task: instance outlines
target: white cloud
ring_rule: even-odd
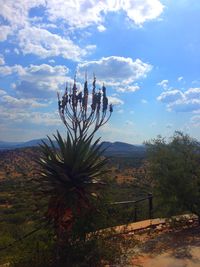
[[[50,98],[53,96],[55,97],[57,91],[64,86],[65,82],[72,82],[72,81],[68,76],[67,78],[68,71],[69,71],[67,67],[62,65],[51,66],[47,64],[44,64],[40,65],[29,65],[31,66],[25,68],[25,73],[22,75],[20,75],[20,81],[17,85],[15,90],[21,94],[23,96],[33,97],[40,98]]]
[[[109,104],[118,105],[123,105],[124,103],[122,100],[116,97],[110,96],[108,96],[108,100]]]
[[[190,120],[193,127],[200,127],[200,115],[196,115],[192,117],[191,120]]]
[[[104,32],[106,30],[105,26],[101,25],[100,24],[97,28],[99,32]]]
[[[42,29],[34,27],[27,27],[21,30],[20,30],[18,35],[19,45],[24,55],[29,54],[33,54],[38,56],[42,58],[57,56],[61,56],[64,58],[73,60],[78,61],[90,51],[93,47],[89,46],[84,49],[82,49],[78,46],[74,44],[72,40],[68,39],[64,39],[64,38],[56,34],[54,34],[45,29]]]
[[[136,23],[134,24],[140,25],[144,23],[146,21],[158,18],[163,11],[164,7],[161,3],[160,1],[156,0],[130,0],[128,1],[124,0],[122,4],[124,5],[123,8],[127,13],[128,17]]]
[[[170,91],[164,92],[158,97],[157,96],[157,100],[167,104],[167,108],[169,111],[186,112],[198,112],[196,111],[200,110],[200,88],[191,88],[184,92],[180,92],[182,91],[175,89]]]
[[[198,110],[193,111],[194,114],[200,114],[200,109],[196,109]]]
[[[4,65],[5,63],[5,61],[3,55],[0,54],[0,65]]]
[[[120,88],[116,87],[117,92],[134,92],[140,89],[141,88],[137,85],[129,85],[131,86],[118,87]]]
[[[104,57],[99,60],[95,61],[91,61],[79,64],[77,68],[79,75],[83,76],[86,69],[90,73],[94,72],[97,78],[100,82],[104,82],[108,85],[118,87],[121,92],[126,90],[129,91],[134,91],[140,89],[136,86],[132,85],[132,83],[139,79],[145,78],[148,72],[152,69],[151,65],[143,62],[139,59],[134,60],[129,58],[114,56]]]
[[[10,53],[10,49],[7,48],[4,50],[5,54],[9,54]]]
[[[4,94],[2,98],[1,96],[1,100],[2,104],[8,108],[33,108],[44,107],[48,106],[48,104],[44,103],[37,102],[36,100],[32,99],[16,98],[12,96],[6,94],[5,96]]]
[[[37,100],[29,98],[19,98],[10,95],[4,90],[0,89],[0,96],[1,96],[0,100],[1,106],[2,106],[7,109],[14,109],[23,110],[24,108],[28,109],[27,108],[31,109],[32,108],[46,107],[50,104],[46,102],[44,102],[42,103],[37,101]]]
[[[100,32],[105,31],[104,21],[106,16],[109,12],[121,12],[132,22],[137,25],[141,25],[145,22],[159,17],[163,11],[164,7],[159,0],[124,0],[120,1],[116,0],[112,1],[108,0],[104,0],[100,1],[96,0],[91,1],[85,0],[74,1],[56,0],[33,0],[29,1],[19,0],[5,0],[7,1],[0,0],[3,1],[0,11],[0,16],[4,19],[5,24],[0,26],[0,41],[5,41],[9,35],[13,35],[18,42],[20,48],[24,54],[33,54],[43,58],[54,56],[61,56],[67,59],[78,61],[78,60],[94,50],[95,46],[93,45],[86,45],[84,49],[75,44],[69,37],[65,38],[46,29],[55,29],[59,22],[59,28],[71,30],[76,29],[81,29],[95,25]],[[34,17],[31,16],[31,11],[35,8],[41,8],[41,14]]]
[[[130,120],[126,120],[125,123],[126,125],[131,126],[133,125],[133,122]]]
[[[16,83],[11,83],[11,85],[10,85],[12,89],[16,89]]]
[[[147,104],[149,102],[147,100],[143,99],[141,101],[142,104]]]
[[[13,125],[13,123],[23,123],[40,124],[48,126],[55,125],[56,125],[61,122],[60,121],[59,117],[58,112],[51,113],[47,112],[39,112],[34,110],[37,108],[44,108],[48,106],[50,104],[47,101],[39,102],[37,100],[29,98],[20,98],[14,97],[10,95],[5,91],[4,90],[0,90],[0,96],[1,94],[0,101],[0,125],[1,123],[5,123],[8,125]]]
[[[115,1],[105,0],[100,1],[96,0],[91,1],[85,0],[74,1],[56,0],[33,0],[29,1],[19,0],[14,1],[10,0],[6,0],[1,6],[0,14],[6,21],[12,25],[24,27],[31,21],[28,18],[31,9],[37,7],[42,6],[47,19],[52,22],[59,20],[65,22],[69,25],[76,28],[84,28],[94,24],[101,25],[104,20],[105,15],[109,12],[117,12],[121,11],[125,12],[126,16],[137,25],[141,25],[146,21],[158,18],[163,11],[164,7],[159,0],[124,0],[120,1],[114,0]],[[42,19],[40,17],[31,18],[32,21],[39,21]]]
[[[18,124],[30,123],[34,125],[53,126],[60,125],[61,122],[59,116],[58,112],[51,113],[47,112],[38,112],[27,110],[19,109],[19,107],[14,107],[11,109],[5,108],[1,106],[0,109],[1,116],[0,120],[1,119],[0,123],[6,121],[7,126],[9,124],[13,125],[13,123]]]
[[[181,76],[179,77],[178,78],[177,80],[180,82],[183,81],[183,77]]]
[[[172,91],[163,92],[158,98],[157,96],[157,100],[162,102],[165,103],[175,102],[177,100],[182,99],[184,98],[184,94],[179,90],[170,90]]]
[[[57,112],[53,113],[49,113],[47,112],[45,113],[33,112],[29,118],[30,120],[28,121],[34,124],[39,124],[49,126],[53,126],[60,125],[61,123],[61,121],[58,113]]]
[[[1,4],[0,15],[9,23],[15,27],[19,27],[20,26],[22,27],[28,24],[29,9],[40,6],[45,4],[45,0],[33,0],[29,1],[19,0],[12,1],[14,0],[7,0],[3,3]]]
[[[184,99],[182,100],[178,100],[172,103],[168,104],[168,110],[170,111],[172,110],[178,112],[192,112],[196,110],[200,109],[200,99],[194,99],[186,100],[188,99]]]
[[[169,81],[165,79],[166,80],[163,80],[158,83],[156,84],[160,86],[165,90],[169,89],[168,88]]]
[[[0,66],[0,75],[5,76],[10,75],[15,73],[19,75],[23,75],[25,73],[25,69],[20,65],[9,66],[7,65],[2,65],[4,66]]]
[[[52,64],[56,63],[55,62],[55,60],[54,59],[50,59],[48,62]]]
[[[117,109],[117,113],[122,114],[124,113],[124,110],[123,109],[119,109],[118,111]]]
[[[53,96],[55,97],[56,93],[60,88],[64,86],[65,82],[73,83],[73,80],[67,76],[69,69],[65,66],[61,65],[51,66],[47,64],[42,64],[40,65],[32,65],[25,67],[20,65],[8,66],[0,66],[0,75],[4,76],[9,75],[16,73],[18,77],[15,82],[14,87],[12,86],[15,90],[17,92],[23,97],[46,98],[50,98]]]
[[[158,18],[163,11],[164,7],[159,0],[129,0],[115,1],[106,0],[100,1],[96,0],[92,1],[84,0],[76,1],[52,0],[47,2],[47,11],[50,20],[55,21],[59,19],[63,19],[68,24],[73,27],[80,28],[87,27],[94,24],[98,25],[102,25],[105,15],[109,12],[115,12],[124,11],[127,17],[136,24],[139,25],[143,24],[146,21]]]
[[[200,99],[200,88],[192,88],[188,89],[185,93],[185,97],[188,99]]]
[[[12,28],[10,26],[4,25],[0,25],[0,42],[6,41],[8,36],[12,33]],[[0,9],[1,11],[1,7]]]
[[[4,90],[0,89],[0,96],[6,95],[8,93]]]
[[[15,52],[18,56],[20,54],[19,50],[16,48],[14,48],[13,52],[14,50],[14,54]]]

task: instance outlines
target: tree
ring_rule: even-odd
[[[55,142],[48,136],[50,145],[44,142],[41,146],[42,156],[39,161],[42,168],[43,184],[47,190],[46,193],[50,195],[49,206],[47,216],[54,224],[59,239],[63,239],[70,234],[77,218],[79,219],[93,207],[93,203],[97,197],[96,190],[101,183],[101,178],[106,172],[105,167],[106,159],[102,157],[103,150],[99,144],[100,139],[94,140],[94,135],[98,129],[108,121],[113,111],[112,105],[108,105],[108,99],[106,95],[106,89],[103,85],[102,90],[96,91],[96,78],[94,77],[91,99],[91,102],[89,106],[89,93],[87,79],[84,84],[84,91],[78,91],[75,78],[73,86],[66,86],[62,99],[58,93],[58,106],[61,119],[67,129],[67,136],[64,140],[58,131],[54,136]]]
[[[168,142],[160,136],[152,141],[147,143],[147,152],[149,164],[149,174],[154,181],[154,195],[157,200],[162,211],[166,215],[174,215],[174,214],[188,211],[198,215],[200,218],[200,143],[195,139],[181,132],[175,132],[170,141]]]

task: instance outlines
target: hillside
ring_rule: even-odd
[[[36,158],[38,158],[40,152],[38,148],[37,147],[34,147],[30,148],[23,148],[19,149],[9,150],[0,151],[0,180],[3,179],[7,179],[24,178],[22,177],[30,178],[34,177],[37,175],[38,165],[35,161]]]
[[[122,156],[141,155],[145,155],[146,150],[144,145],[135,145],[129,144],[122,142],[102,142],[102,149],[106,149],[105,150],[104,154],[108,156]],[[18,148],[37,147],[43,141],[44,141],[49,144],[48,140],[46,139],[36,139],[25,142],[8,142],[0,141],[0,150],[10,150]]]
[[[146,151],[145,146],[141,145],[134,145],[122,142],[113,142],[115,143],[107,142],[102,142],[102,148],[105,149],[106,149],[105,154],[111,156],[128,156],[138,154],[144,155]]]

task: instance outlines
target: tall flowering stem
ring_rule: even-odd
[[[78,91],[76,83],[76,77],[75,77],[73,86],[68,87],[68,84],[62,97],[61,98],[58,92],[58,104],[59,112],[61,119],[66,127],[68,131],[70,136],[75,143],[81,139],[89,140],[94,136],[95,132],[109,120],[113,111],[112,104],[108,105],[108,99],[106,95],[106,89],[104,84],[100,90],[96,90],[96,77],[94,76],[93,84],[92,88],[91,97],[89,95],[87,76],[85,80],[83,92],[82,91]]]

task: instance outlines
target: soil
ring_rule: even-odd
[[[156,230],[151,231],[140,236],[140,243],[137,247],[133,249],[131,258],[130,263],[126,267],[132,266],[145,267],[200,267],[200,226],[195,223],[189,227],[185,226],[178,229],[177,228]]]

